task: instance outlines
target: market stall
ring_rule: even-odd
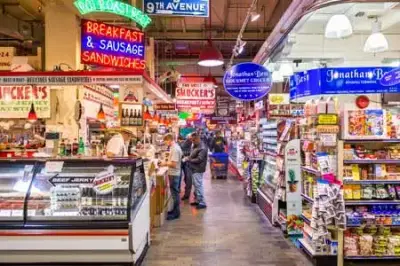
[[[399,247],[396,223],[398,200],[396,188],[397,176],[398,123],[399,87],[398,77],[399,65],[397,51],[398,3],[381,1],[317,1],[294,1],[254,60],[269,68],[276,82],[289,81],[290,102],[304,104],[304,117],[296,123],[300,129],[301,152],[299,156],[301,163],[301,178],[297,184],[302,190],[302,201],[303,237],[297,243],[312,259],[318,265],[339,265],[377,261],[382,265],[397,265],[399,257],[396,251]]]

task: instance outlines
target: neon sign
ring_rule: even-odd
[[[131,29],[116,26],[88,20],[82,20],[81,33],[82,31],[81,50],[81,62],[87,64],[93,64],[111,67],[128,69],[142,71],[145,69],[145,36],[143,32]]]
[[[83,15],[96,12],[103,12],[115,14],[131,19],[136,22],[144,28],[148,26],[151,22],[151,18],[140,10],[128,4],[119,1],[113,0],[77,0],[73,3],[78,10]]]

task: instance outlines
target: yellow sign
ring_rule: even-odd
[[[273,105],[277,105],[288,104],[290,103],[289,96],[289,94],[269,94],[269,104]]]
[[[322,114],[318,115],[318,124],[321,125],[337,125],[338,123],[338,116],[335,114]]]

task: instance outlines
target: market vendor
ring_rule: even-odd
[[[108,142],[106,148],[106,155],[109,157],[126,157],[130,154],[128,152],[127,145],[131,139],[134,135],[133,134],[130,130],[126,129],[122,128],[124,129],[120,129],[119,133],[115,134]]]

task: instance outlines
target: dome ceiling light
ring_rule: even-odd
[[[342,14],[337,14],[339,15],[333,15],[329,20],[326,26],[325,31],[325,37],[329,39],[337,39],[344,38],[349,36],[353,34],[353,29],[350,21],[346,15]]]
[[[387,40],[385,36],[381,31],[381,23],[377,19],[373,22],[372,27],[372,32],[370,36],[367,39],[364,45],[364,52],[369,53],[380,53],[388,50],[389,49],[389,45]]]

